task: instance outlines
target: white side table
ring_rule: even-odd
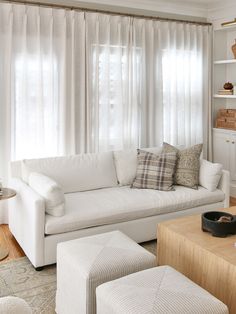
[[[6,200],[11,198],[15,196],[16,195],[16,191],[12,190],[14,189],[4,188],[0,188],[0,201],[2,200]],[[0,245],[0,261],[4,259],[8,256],[9,253],[9,249],[4,247]]]

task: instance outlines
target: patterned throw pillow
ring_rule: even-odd
[[[136,172],[136,176],[130,188],[151,189],[166,191],[174,190],[173,187],[173,176],[176,165],[177,156],[175,152],[157,155],[146,151],[138,150],[138,164]]]
[[[177,160],[176,169],[174,177],[174,182],[175,184],[184,186],[189,187],[194,189],[198,189],[199,179],[200,160],[200,156],[202,151],[203,144],[199,144],[183,150],[180,150],[173,146],[167,143],[163,143],[163,148],[162,153],[166,153],[175,152],[177,153]]]

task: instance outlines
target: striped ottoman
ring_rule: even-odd
[[[96,287],[104,283],[141,270],[156,266],[156,257],[122,233],[118,231],[111,232],[60,243],[57,248],[57,283],[56,306],[56,312],[59,314],[92,314],[96,313],[96,297],[95,293]]]
[[[228,314],[227,306],[206,291],[172,268],[168,266],[161,266],[142,271],[104,284],[99,286],[96,291],[97,305],[97,314],[145,314],[149,313],[166,314],[213,314]]]

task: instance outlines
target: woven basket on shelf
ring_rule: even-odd
[[[236,109],[221,109],[218,111],[218,115],[217,115],[220,119],[220,117],[223,118],[236,118]]]
[[[215,127],[218,128],[222,128],[227,129],[236,130],[236,110],[232,109],[221,109],[218,111],[217,118],[215,123]]]

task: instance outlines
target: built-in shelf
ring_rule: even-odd
[[[236,59],[229,59],[227,60],[222,60],[214,61],[214,64],[229,64],[236,63]]]
[[[236,99],[236,95],[224,95],[214,94],[214,98],[227,98]]]

